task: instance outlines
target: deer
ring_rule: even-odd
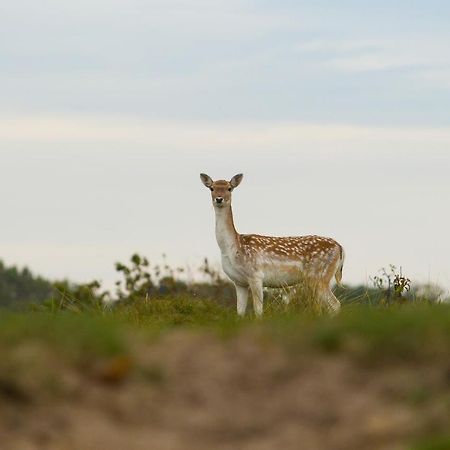
[[[235,285],[237,300],[237,315],[244,316],[247,308],[249,289],[252,295],[255,316],[263,316],[263,287],[280,288],[299,286],[313,286],[315,295],[330,313],[335,314],[339,311],[341,304],[330,288],[333,277],[339,285],[341,281],[345,255],[343,247],[332,238],[313,235],[286,237],[276,237],[253,234],[239,234],[235,228],[232,209],[232,193],[242,182],[243,174],[234,175],[230,181],[222,180],[213,181],[207,174],[201,173],[200,177],[203,184],[210,190],[215,217],[215,235],[220,250],[223,271]]]

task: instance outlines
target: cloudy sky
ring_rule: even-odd
[[[3,0],[0,4],[0,187],[2,191],[0,257],[8,264],[27,265],[35,272],[54,278],[68,277],[79,282],[99,278],[110,284],[115,277],[113,263],[138,250],[156,263],[164,252],[172,263],[196,267],[205,255],[218,262],[209,192],[201,185],[198,174],[203,171],[215,178],[227,178],[244,171],[245,179],[234,195],[235,223],[240,232],[279,235],[322,234],[334,237],[346,247],[345,282],[366,282],[380,267],[395,264],[417,282],[435,281],[450,289],[450,180],[450,3],[441,0],[388,2],[260,0],[76,0]]]

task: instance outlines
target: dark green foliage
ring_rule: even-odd
[[[199,271],[204,276],[204,281],[184,281],[179,277],[185,270],[181,268],[172,269],[165,261],[163,265],[151,266],[148,259],[135,253],[126,264],[118,262],[115,266],[120,278],[116,283],[116,291],[114,295],[104,290],[98,281],[82,284],[73,283],[67,280],[52,282],[33,276],[28,269],[6,268],[0,261],[0,307],[11,309],[21,309],[31,304],[34,308],[54,311],[62,309],[78,312],[89,309],[102,309],[105,305],[113,301],[126,302],[137,302],[141,300],[187,295],[191,298],[198,299],[212,299],[223,305],[231,305],[234,301],[234,288],[231,283],[223,279],[218,271],[211,269],[206,258]]]
[[[204,260],[204,264],[199,268],[199,272],[205,277],[205,281],[201,282],[195,281],[183,281],[180,277],[184,272],[183,268],[172,269],[165,261],[162,266],[158,265],[152,267],[148,259],[135,253],[131,258],[129,264],[116,263],[116,269],[123,279],[117,281],[116,299],[122,302],[131,302],[159,298],[170,298],[174,296],[187,295],[192,298],[203,299],[212,299],[221,304],[231,304],[234,299],[234,288],[231,283],[223,279],[219,272],[214,270],[210,267],[207,259]]]
[[[52,284],[48,281],[40,277],[35,277],[27,268],[19,269],[15,267],[7,267],[0,260],[0,308],[18,308],[30,303],[39,303],[49,298],[53,295],[54,291]]]
[[[66,309],[76,312],[79,312],[83,310],[102,309],[105,303],[109,298],[109,292],[101,290],[101,284],[95,280],[90,283],[77,285],[69,282],[67,280],[60,282],[55,282],[54,285],[55,293],[52,298],[45,301],[42,306],[51,310]]]
[[[148,272],[149,262],[147,258],[134,254],[131,258],[129,266],[121,263],[116,263],[116,269],[123,277],[124,279],[116,282],[117,290],[117,300],[123,300],[132,301],[137,299],[146,298],[150,295],[154,288],[154,285],[151,274]]]

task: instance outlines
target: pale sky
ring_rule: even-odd
[[[345,283],[363,283],[381,267],[395,264],[416,282],[434,281],[450,289],[450,211],[450,4],[441,0],[380,2],[195,0],[163,1],[121,0],[59,1],[4,0],[0,4],[0,187],[3,194],[0,258],[10,265],[29,266],[34,272],[53,278],[67,277],[78,282],[100,279],[109,285],[116,277],[113,264],[137,251],[157,263],[164,252],[172,264],[198,266],[205,256],[218,263],[220,254],[214,236],[214,218],[209,193],[198,180],[201,171],[216,179],[244,172],[244,181],[234,193],[235,222],[239,232],[273,235],[321,234],[334,237],[346,247]]]

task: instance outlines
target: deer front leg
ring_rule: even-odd
[[[248,287],[246,287],[235,284],[237,299],[237,312],[239,316],[244,316],[246,311],[247,304],[248,298]]]
[[[252,294],[253,300],[253,305],[256,316],[261,316],[263,312],[263,284],[261,279],[254,279],[249,281],[249,283]]]

